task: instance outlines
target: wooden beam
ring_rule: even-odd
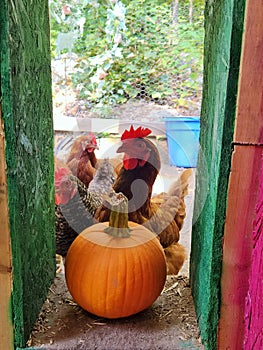
[[[0,107],[0,226],[1,230],[0,239],[0,326],[0,349],[10,350],[13,349],[13,331],[11,311],[12,274],[11,253],[9,220],[8,205],[7,183],[6,178],[5,149],[3,123],[1,115],[1,104]]]
[[[243,45],[241,61],[241,67],[239,83],[238,102],[238,106],[234,142],[258,144],[262,145],[263,139],[263,125],[262,121],[263,115],[263,101],[262,97],[263,91],[263,81],[262,77],[263,73],[263,42],[262,38],[263,34],[263,0],[247,0],[245,23],[245,28],[243,40]]]
[[[263,320],[263,279],[259,277],[263,275],[263,201],[263,161],[262,163],[259,196],[256,209],[256,220],[254,221],[253,234],[253,243],[252,262],[249,281],[249,291],[246,298],[245,317],[246,323],[244,349],[261,349],[263,342],[263,334],[262,330]]]
[[[218,334],[218,349],[243,349],[245,326],[245,305],[249,284],[249,277],[251,270],[251,258],[253,246],[252,234],[253,230],[253,223],[256,217],[256,206],[259,193],[263,151],[263,125],[262,121],[263,103],[263,81],[262,77],[263,71],[263,43],[262,39],[263,33],[263,1],[247,0],[240,74],[234,141],[234,148],[228,192],[228,200],[224,232],[223,259],[221,284],[222,288],[222,296]]]
[[[245,328],[245,321],[244,317],[245,309],[245,299],[247,294],[251,264],[253,223],[256,213],[255,209],[257,201],[259,184],[260,184],[260,170],[262,159],[262,151],[261,147],[251,146],[235,146],[232,159],[232,166],[229,183],[228,200],[224,233],[223,250],[223,258],[221,284],[222,288],[221,297],[221,305],[218,338],[218,349],[242,349],[243,345]]]

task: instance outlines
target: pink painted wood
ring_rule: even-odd
[[[263,158],[262,160],[261,187],[258,201],[256,209],[256,219],[254,224],[253,237],[253,242],[252,263],[249,281],[249,288],[246,299],[245,314],[245,319],[246,323],[244,349],[247,350],[263,350]]]
[[[260,187],[262,183],[261,175],[262,167],[263,141],[263,81],[262,77],[263,71],[263,0],[246,0],[246,6],[239,85],[235,130],[233,145],[234,151],[232,156],[231,171],[229,182],[227,207],[224,231],[221,285],[221,297],[220,318],[218,328],[218,341],[217,348],[221,350],[235,350],[244,349],[244,338],[246,341],[245,349],[262,350],[263,346],[258,345],[262,339],[263,316],[262,293],[262,280],[263,238],[261,232],[262,228],[259,199]],[[256,221],[258,227],[254,226]]]
[[[235,146],[233,154],[229,184],[227,209],[224,233],[222,270],[221,283],[222,288],[221,293],[221,299],[220,318],[218,330],[218,349],[223,350],[227,349],[232,350],[239,350],[243,349],[245,330],[245,322],[244,318],[245,308],[245,300],[249,286],[249,278],[251,267],[253,244],[252,236],[253,228],[253,223],[256,217],[255,210],[257,203],[260,184],[260,174],[262,154],[261,146]]]

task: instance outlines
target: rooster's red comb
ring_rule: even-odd
[[[121,138],[122,141],[127,139],[136,138],[142,138],[148,136],[151,132],[151,130],[147,128],[139,127],[136,129],[133,128],[133,125],[131,125],[130,130],[125,130],[122,135]]]

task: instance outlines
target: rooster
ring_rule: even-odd
[[[75,176],[79,178],[86,187],[88,187],[93,178],[96,171],[97,163],[97,158],[93,150],[98,149],[96,138],[93,133],[90,132],[85,135],[80,136],[75,140],[73,144],[66,162],[66,164]]]
[[[118,193],[121,192],[129,199],[129,220],[145,226],[157,235],[164,250],[166,257],[168,274],[177,274],[181,268],[185,260],[186,256],[184,247],[178,243],[180,236],[179,232],[182,227],[186,215],[184,198],[187,193],[188,183],[188,179],[191,174],[191,169],[184,171],[179,179],[174,184],[168,193],[160,198],[152,199],[152,188],[161,166],[160,156],[157,148],[150,140],[145,138],[152,132],[147,128],[138,128],[135,130],[132,125],[130,130],[125,130],[121,137],[122,145],[117,149],[117,153],[124,153],[123,165],[113,186],[114,191]],[[95,217],[98,221],[109,221],[110,209],[102,204],[96,212]]]

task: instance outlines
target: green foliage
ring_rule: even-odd
[[[77,2],[78,7],[71,19],[76,22],[76,16],[85,17],[85,22],[83,34],[75,45],[75,51],[78,55],[79,59],[77,72],[72,75],[73,81],[79,92],[79,97],[87,100],[88,104],[92,106],[112,105],[125,102],[129,99],[140,98],[173,105],[184,104],[187,99],[200,96],[201,92],[202,63],[203,55],[203,15],[204,1],[194,1],[192,23],[189,22],[189,2],[179,2],[177,14],[173,13],[174,2],[155,0],[139,0],[127,1],[113,0],[109,1],[85,0]],[[59,1],[52,0],[52,4]]]

